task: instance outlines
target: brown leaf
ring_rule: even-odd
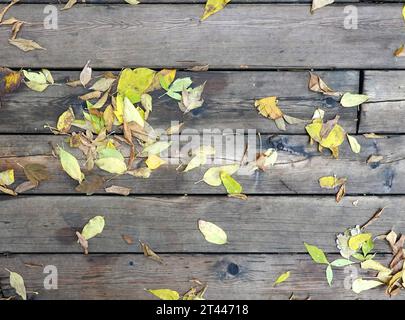
[[[9,43],[15,46],[21,50],[25,52],[26,52],[38,49],[41,50],[47,50],[41,46],[37,43],[35,41],[21,38],[17,38],[15,39],[8,39]]]
[[[330,120],[325,123],[323,123],[320,133],[320,137],[323,139],[326,138],[335,126],[337,123],[340,117],[339,115],[336,115],[334,119]]]
[[[397,49],[395,50],[394,55],[396,57],[400,57],[405,56],[405,50],[404,45],[402,45]]]
[[[308,86],[311,91],[322,93],[325,95],[338,96],[342,95],[341,94],[341,93],[335,91],[328,87],[324,81],[317,75],[311,72],[310,73],[310,77]]]
[[[120,186],[116,186],[114,185],[104,189],[108,193],[112,193],[121,195],[126,196],[128,196],[130,194],[131,190],[132,189]]]
[[[24,22],[20,21],[18,21],[14,23],[12,28],[12,32],[11,39],[16,39],[17,36],[19,31],[20,31],[22,26],[23,26]]]
[[[19,22],[19,20],[14,17],[12,17],[10,18],[5,20],[0,23],[0,25],[12,25],[17,22]]]
[[[133,238],[131,236],[127,235],[123,234],[125,235],[122,235],[123,240],[129,245],[133,244],[134,242]]]
[[[228,194],[227,196],[231,198],[235,198],[241,200],[247,200],[248,198],[248,196],[244,194]]]
[[[100,176],[96,175],[91,175],[93,176],[86,176],[86,180],[82,181],[82,183],[81,184],[77,186],[75,190],[82,193],[86,193],[86,195],[91,195],[94,193],[103,186],[104,182],[104,178]]]
[[[84,101],[90,100],[93,99],[97,99],[101,97],[102,93],[103,92],[97,91],[94,91],[90,92],[86,94],[79,96],[79,100],[80,99]]]
[[[383,156],[377,155],[371,155],[367,160],[366,162],[367,164],[372,163],[377,163],[382,161],[383,160]]]
[[[39,184],[31,181],[26,181],[17,186],[17,188],[15,190],[16,193],[22,193],[33,189],[37,187],[38,185]]]
[[[77,87],[81,85],[81,81],[79,80],[72,80],[74,81],[69,81],[65,84],[71,87]]]
[[[14,196],[17,196],[17,193],[11,189],[8,188],[0,185],[0,191],[6,194]]]
[[[89,246],[88,245],[88,241],[82,236],[80,232],[76,232],[76,236],[78,237],[78,241],[82,248],[83,248],[85,256],[86,255],[88,254],[88,250]]]
[[[342,184],[339,189],[336,195],[336,203],[339,203],[343,198],[345,194],[346,189],[345,188],[345,184]]]
[[[8,10],[15,4],[19,2],[19,0],[13,0],[12,2],[3,8],[0,12],[0,21],[1,23],[3,19]]]
[[[367,221],[361,228],[361,229],[365,229],[366,228],[374,222],[379,219],[385,208],[385,207],[378,209],[376,213],[372,216],[372,218]]]
[[[80,81],[84,88],[90,82],[92,74],[92,70],[90,66],[89,68],[90,63],[90,59],[86,64],[81,72],[80,77]]]
[[[142,249],[144,253],[145,256],[151,258],[151,259],[160,263],[163,263],[163,261],[149,246],[141,241],[139,241]]]
[[[199,65],[191,67],[186,69],[188,71],[197,72],[201,72],[208,71],[209,69],[209,65],[207,64],[205,65]]]
[[[31,163],[33,164],[27,164],[24,168],[24,172],[28,180],[37,185],[38,185],[39,182],[50,179],[49,178],[49,173],[47,169],[44,165],[35,163]]]
[[[7,68],[1,67],[0,68],[0,97],[4,95],[12,92],[16,90],[20,85],[23,78],[23,74],[19,71],[17,72]]]

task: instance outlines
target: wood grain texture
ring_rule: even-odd
[[[318,179],[323,176],[334,175],[348,178],[347,194],[405,194],[404,178],[405,172],[404,161],[405,155],[402,147],[405,142],[405,136],[394,136],[387,139],[369,139],[359,136],[358,140],[362,147],[361,154],[353,154],[346,141],[341,147],[340,160],[332,159],[330,155],[318,153],[316,146],[310,146],[306,136],[262,136],[262,149],[275,148],[279,150],[279,157],[276,165],[265,172],[256,172],[252,175],[235,174],[235,178],[243,185],[243,192],[249,194],[335,194],[334,190],[320,189]],[[208,167],[228,163],[240,162],[244,149],[243,136],[233,141],[228,135],[225,139],[229,143],[228,147],[224,144],[222,151],[218,150],[214,163],[185,173],[177,172],[178,160],[186,157],[190,148],[182,144],[178,150],[174,140],[172,154],[165,158],[170,164],[164,165],[154,172],[148,180],[125,175],[113,179],[111,183],[132,188],[133,194],[225,194],[224,187],[211,187],[203,182],[197,183],[202,177]],[[51,145],[66,145],[62,136],[8,136],[0,136],[0,152],[1,156],[0,169],[15,168],[17,184],[25,180],[21,165],[34,162],[46,165],[51,173],[51,180],[45,182],[31,192],[36,194],[49,193],[66,194],[75,192],[76,181],[67,176],[62,169],[58,159],[51,155]],[[370,155],[383,155],[381,163],[365,164]],[[68,149],[80,159],[84,159],[82,153],[76,149]],[[98,168],[92,173],[103,174]],[[128,149],[123,149],[123,154],[128,155]],[[257,152],[248,151],[251,157]],[[255,142],[249,141],[252,149]],[[84,166],[84,160],[79,161]]]
[[[25,53],[6,43],[10,33],[7,28],[0,28],[0,42],[3,46],[0,56],[3,65],[14,67],[82,68],[88,59],[95,68],[119,68],[123,66],[182,67],[198,64],[209,64],[213,68],[365,68],[405,68],[405,60],[393,58],[392,53],[399,45],[398,38],[403,32],[403,19],[400,13],[402,4],[366,4],[358,7],[359,21],[358,30],[347,30],[342,26],[347,16],[341,6],[330,6],[311,15],[308,5],[252,5],[233,5],[201,24],[199,20],[202,10],[201,5],[144,5],[140,6],[88,5],[74,8],[59,14],[59,30],[46,30],[43,26],[43,5],[18,5],[8,13],[34,24],[22,31],[21,37],[35,40],[48,50]]]
[[[144,4],[153,4],[157,5],[162,4],[205,4],[207,0],[142,0],[138,6]],[[232,4],[244,4],[271,3],[311,3],[311,0],[232,0]],[[123,0],[86,0],[84,4],[79,0],[76,6],[82,5],[89,4],[110,4],[129,5]],[[65,0],[22,0],[18,3],[25,4],[64,4],[68,2]],[[336,0],[335,3],[360,2],[359,0]],[[0,0],[0,3],[8,3],[11,1],[4,0]],[[393,2],[391,1],[387,0],[387,2]],[[383,0],[378,2],[384,2]]]
[[[305,299],[309,296],[313,299],[388,299],[381,287],[357,295],[350,290],[351,277],[372,275],[373,273],[364,274],[357,266],[335,269],[334,274],[335,278],[332,288],[328,286],[325,277],[325,266],[315,264],[308,255],[199,255],[162,255],[165,264],[161,265],[144,257],[133,255],[13,255],[0,258],[0,264],[23,275],[28,290],[40,292],[37,296],[30,295],[31,299],[155,299],[143,289],[169,288],[184,294],[191,286],[191,279],[196,278],[208,284],[206,298],[210,300],[221,299],[243,300],[256,299],[278,299],[287,300],[293,291],[297,299]],[[42,265],[55,265],[58,269],[58,290],[43,290],[44,273]],[[5,297],[15,294],[8,284],[8,274],[2,267],[0,271],[1,288]],[[291,271],[290,279],[277,287],[272,286],[278,276],[287,270]],[[379,261],[386,262],[390,258],[381,254]],[[329,255],[331,261],[339,255]],[[39,265],[39,267],[29,267],[24,264]],[[401,295],[396,299],[402,299]]]
[[[403,124],[403,120],[405,116],[405,95],[404,91],[405,83],[405,71],[366,71],[364,78],[364,93],[370,96],[370,101],[361,107],[361,120],[359,128],[359,132],[371,132],[394,133],[405,133],[405,129]]]
[[[254,100],[260,98],[273,95],[279,97],[279,105],[285,114],[304,119],[311,119],[316,107],[324,108],[327,113],[327,117],[333,118],[337,113],[341,117],[341,124],[350,132],[356,132],[357,114],[356,108],[342,108],[335,99],[312,92],[308,90],[309,72],[257,72],[246,71],[242,72],[179,72],[176,78],[191,77],[196,86],[207,81],[203,97],[205,101],[203,107],[185,115],[178,108],[177,101],[167,96],[163,96],[164,90],[156,91],[153,95],[153,105],[154,109],[148,121],[155,128],[168,128],[171,121],[177,121],[184,122],[186,127],[197,130],[201,133],[204,129],[215,128],[222,130],[227,129],[253,129],[263,133],[280,133],[273,121],[259,115],[254,106]],[[24,85],[18,91],[5,97],[0,108],[0,133],[49,133],[49,129],[44,129],[44,124],[55,126],[57,119],[69,106],[73,107],[77,118],[83,118],[82,113],[85,103],[77,97],[89,91],[83,88],[72,88],[66,85],[51,86],[44,92],[40,93],[30,90]],[[317,72],[334,90],[358,92],[359,78],[359,72]],[[53,75],[57,83],[64,83],[68,80],[77,80],[80,72],[62,72],[54,71]],[[292,125],[287,127],[287,133],[305,133],[304,125]],[[96,72],[95,77],[100,74]]]
[[[85,197],[59,196],[24,196],[15,198],[0,197],[0,252],[25,253],[82,252],[75,235],[96,214],[103,215],[107,223],[103,233],[90,241],[90,253],[128,253],[141,252],[138,240],[148,243],[156,252],[175,253],[209,252],[214,253],[240,253],[244,252],[255,253],[305,253],[304,242],[317,245],[327,252],[338,252],[335,243],[335,236],[350,227],[366,223],[379,208],[386,207],[382,217],[367,229],[375,235],[385,234],[392,229],[398,232],[405,231],[405,197],[346,197],[337,205],[333,197],[305,196],[298,197],[264,196],[250,196],[246,202],[225,197],[130,197],[96,196]],[[214,245],[205,241],[197,226],[198,219],[214,222],[225,230],[228,236],[228,244],[223,246]],[[376,241],[377,252],[391,252],[384,241]],[[129,245],[122,239],[122,235],[127,235],[133,238],[135,244]],[[351,203],[359,199],[357,208]]]

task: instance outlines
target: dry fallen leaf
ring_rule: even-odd
[[[61,10],[67,10],[73,7],[77,2],[77,0],[69,0]]]
[[[333,189],[344,184],[347,180],[346,178],[338,178],[335,176],[324,176],[326,177],[321,177],[319,180],[320,187],[323,188],[329,189]]]
[[[38,185],[38,183],[34,183],[30,181],[25,181],[16,187],[15,192],[16,193],[18,194],[21,193],[31,190],[37,187]]]
[[[116,186],[115,185],[105,188],[105,191],[108,193],[112,193],[121,195],[126,196],[128,196],[130,194],[131,190],[132,189],[120,186]]]
[[[345,184],[342,184],[339,189],[336,195],[336,203],[339,203],[343,198],[345,194],[346,190]]]
[[[149,246],[145,243],[139,240],[141,248],[142,249],[145,256],[151,258],[151,259],[160,263],[163,263],[163,261]]]
[[[36,42],[32,40],[20,38],[15,38],[17,39],[8,39],[9,43],[15,46],[21,50],[25,52],[36,50],[36,49],[41,50],[47,50],[41,46]]]
[[[347,136],[351,149],[354,153],[360,153],[361,149],[361,145],[360,145],[355,137],[348,134],[347,135]]]
[[[44,165],[36,163],[32,163],[25,166],[24,167],[24,172],[28,180],[35,184],[39,184],[39,182],[50,179],[49,178],[49,173],[47,169]]]
[[[168,289],[157,289],[153,290],[146,290],[150,293],[162,300],[179,300],[180,296],[178,292]]]
[[[123,234],[122,237],[125,242],[129,245],[133,244],[134,242],[134,240],[131,236]]]
[[[381,162],[384,158],[383,156],[379,155],[372,155],[367,159],[366,163],[368,164],[372,163],[376,163]]]
[[[405,52],[404,47],[405,49],[404,45],[402,45],[397,49],[395,50],[394,55],[396,57],[400,57],[405,56]]]
[[[7,5],[2,9],[1,8],[0,15],[0,21],[1,23],[3,19],[8,10],[15,4],[19,2],[21,0],[13,0],[12,2]]]
[[[326,95],[336,96],[340,96],[342,94],[340,93],[335,91],[328,87],[326,83],[316,74],[310,72],[310,77],[308,86],[311,91],[322,93]]]
[[[311,9],[311,13],[312,13],[316,10],[326,6],[330,4],[334,3],[334,0],[313,0],[312,3]]]
[[[20,85],[23,78],[23,76],[22,72],[18,71],[14,71],[10,69],[2,67],[0,67],[0,98],[6,94],[10,93],[14,91],[19,88]]]
[[[87,239],[84,238],[80,233],[81,232],[76,232],[76,236],[78,237],[78,241],[82,248],[83,248],[85,256],[86,255],[88,254],[88,248],[89,248]]]
[[[6,269],[10,274],[9,278],[10,284],[11,287],[15,289],[16,292],[23,300],[27,300],[27,295],[23,277],[19,274],[15,272],[9,271],[11,270]]]
[[[90,82],[92,74],[92,70],[90,66],[89,68],[90,63],[90,59],[84,67],[80,74],[80,81],[84,88]]]
[[[100,176],[96,175],[91,175],[93,176],[89,176],[78,185],[75,189],[77,191],[82,193],[86,193],[87,195],[91,195],[97,191],[97,190],[101,189],[104,183],[104,178]]]

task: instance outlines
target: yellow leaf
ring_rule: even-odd
[[[209,185],[214,186],[220,186],[222,183],[220,176],[221,172],[225,172],[231,175],[238,171],[240,166],[237,164],[233,164],[231,165],[227,165],[218,167],[214,167],[207,170],[204,175],[203,180],[205,182]]]
[[[353,94],[349,92],[348,92],[343,95],[341,100],[340,102],[343,107],[354,107],[359,105],[367,101],[370,98],[366,95],[360,94]]]
[[[80,166],[76,158],[71,154],[63,149],[59,147],[59,155],[61,163],[62,166],[65,172],[72,178],[76,180],[80,183],[82,182],[85,176],[84,175],[81,171]]]
[[[222,182],[226,189],[229,194],[238,194],[242,193],[242,186],[233,178],[227,172],[221,171],[220,176]]]
[[[10,271],[6,269],[10,274],[10,279],[9,277],[10,285],[11,287],[15,289],[17,294],[24,300],[27,300],[27,297],[26,290],[23,277],[19,274],[15,272]]]
[[[70,129],[72,124],[75,119],[75,117],[72,108],[69,108],[68,110],[63,113],[62,114],[59,118],[57,124],[57,130],[61,132],[61,133],[65,133],[69,132]]]
[[[361,268],[364,269],[369,269],[381,272],[387,273],[391,273],[391,270],[380,263],[376,261],[372,260],[366,260],[362,262],[361,263]]]
[[[274,286],[283,282],[287,280],[290,276],[290,271],[288,271],[284,273],[279,276],[276,280],[273,285]]]
[[[150,154],[145,162],[149,169],[153,170],[156,169],[161,166],[161,165],[166,163],[165,161],[156,155],[152,154],[151,155]]]
[[[204,13],[201,18],[201,21],[203,21],[213,14],[223,9],[231,0],[207,0]]]
[[[12,169],[7,170],[2,172],[0,172],[0,185],[7,186],[13,184],[15,180],[14,174],[14,170]]]
[[[206,164],[208,155],[214,155],[215,153],[215,148],[208,146],[204,145],[192,151],[192,153],[194,156],[189,162],[183,172],[186,172],[205,164]]]
[[[405,19],[405,4],[402,9],[402,14],[404,21]]]
[[[25,82],[25,83],[31,90],[39,92],[42,92],[50,85],[46,83],[44,84],[32,81],[27,81],[29,82]]]
[[[99,168],[110,173],[115,174],[122,174],[126,172],[127,171],[127,167],[125,162],[121,159],[120,159],[113,157],[105,157],[96,160],[95,163]]]
[[[351,237],[350,238],[348,242],[349,248],[356,251],[360,248],[362,244],[372,238],[370,233],[362,233]]]
[[[379,286],[384,284],[385,283],[375,280],[364,280],[360,278],[359,278],[355,280],[354,281],[352,285],[352,290],[356,293],[358,294],[362,292],[363,291],[371,289]]]
[[[146,290],[150,293],[162,300],[179,300],[180,297],[178,292],[168,289],[157,289],[153,290]]]
[[[14,91],[19,87],[23,77],[22,73],[13,71],[10,69],[2,67],[0,67],[0,97],[5,94],[6,94],[10,93]]]
[[[351,149],[354,153],[360,153],[361,149],[361,145],[358,142],[356,138],[347,134],[347,136]]]
[[[124,120],[123,121],[124,107],[124,98],[122,95],[118,94],[116,98],[116,103],[114,113],[117,119],[118,123],[118,124],[122,124]]]
[[[167,91],[169,88],[169,87],[174,80],[176,75],[176,71],[174,68],[173,70],[167,69],[163,69],[157,74],[161,87]]]
[[[82,230],[81,235],[82,235],[84,239],[88,240],[96,236],[102,232],[104,228],[105,224],[105,220],[103,216],[96,216],[89,220],[89,221],[84,227]]]
[[[146,68],[139,68],[132,70],[128,68],[122,71],[118,83],[118,88],[117,86],[118,93],[129,99],[132,103],[136,103],[141,100],[141,96],[149,87],[152,83],[156,72],[153,70]]]
[[[258,109],[259,113],[265,117],[271,118],[271,119],[275,120],[282,117],[283,115],[282,111],[281,111],[277,105],[277,97],[273,96],[269,97],[258,100],[255,101],[255,107]]]
[[[343,178],[338,178],[335,176],[324,176],[326,177],[321,177],[319,180],[320,187],[323,188],[329,189],[333,189],[345,183],[347,179]]]
[[[126,96],[124,99],[124,105],[123,116],[124,122],[128,123],[130,122],[134,122],[136,123],[143,128],[145,124],[145,123],[144,119],[139,111],[131,102]]]
[[[214,244],[222,245],[227,243],[227,236],[223,229],[222,229],[216,225],[210,222],[202,220],[199,220],[198,223],[199,229],[204,236],[207,241]]]

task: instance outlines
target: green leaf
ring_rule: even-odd
[[[370,98],[366,95],[358,94],[353,94],[348,92],[343,95],[341,100],[340,102],[343,107],[354,107],[359,105],[367,101]]]
[[[288,271],[284,273],[279,276],[276,280],[273,285],[274,286],[283,282],[287,280],[290,276],[290,271]]]
[[[312,245],[310,245],[304,242],[304,244],[307,250],[311,257],[316,263],[323,264],[329,264],[329,263],[323,251],[317,247]]]
[[[365,241],[362,245],[362,251],[364,256],[366,256],[372,251],[374,247],[374,243],[372,238],[368,239],[370,240]]]
[[[337,259],[332,262],[331,263],[332,266],[337,267],[342,267],[350,265],[356,263],[347,259]]]
[[[222,229],[216,225],[210,222],[199,219],[198,224],[199,229],[204,236],[207,241],[214,244],[222,245],[227,243],[227,236],[223,229]]]
[[[181,94],[177,93],[183,91],[183,89],[187,89],[192,83],[192,82],[191,78],[187,77],[188,78],[180,78],[175,80],[169,88],[168,92],[167,90],[167,95],[176,100],[178,100],[180,101],[182,97]]]
[[[223,171],[220,174],[220,178],[228,193],[229,194],[238,194],[242,193],[242,186],[233,178],[227,172]]]
[[[24,300],[27,300],[27,297],[26,290],[23,277],[19,274],[6,269],[10,274],[9,280],[10,282],[10,286],[15,289],[17,294]]]
[[[96,236],[102,232],[104,228],[105,224],[105,220],[103,216],[95,216],[95,217],[89,220],[89,221],[84,227],[81,233],[82,237],[88,240]]]
[[[333,271],[331,265],[328,265],[326,269],[326,275],[327,281],[330,287],[332,285],[333,277]]]
[[[61,163],[62,166],[65,172],[72,178],[76,180],[80,183],[82,182],[85,177],[83,173],[81,171],[80,166],[76,158],[71,154],[63,149],[59,147],[59,155]]]
[[[179,300],[180,297],[178,292],[168,289],[157,289],[153,290],[146,290],[150,293],[162,300]]]

